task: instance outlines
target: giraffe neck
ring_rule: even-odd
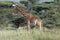
[[[16,9],[22,13],[20,14],[24,14],[22,15],[26,17],[28,16],[32,16],[31,13],[30,13],[17,5],[16,4]]]

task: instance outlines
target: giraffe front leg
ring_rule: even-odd
[[[30,22],[28,19],[27,24],[27,30],[30,31],[31,31]]]
[[[41,33],[42,29],[42,21],[37,21],[37,25],[39,26],[39,30]]]

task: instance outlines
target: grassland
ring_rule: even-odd
[[[27,29],[23,29],[19,30],[0,30],[0,40],[60,40],[60,29],[44,29],[44,31],[43,32],[39,32],[39,30],[37,29],[33,29],[31,33],[27,31],[25,30]]]

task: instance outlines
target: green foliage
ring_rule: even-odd
[[[13,29],[13,25],[15,24],[12,24],[9,22],[18,18],[20,18],[20,15],[22,14],[18,14],[19,12],[16,14],[17,11],[15,9],[14,10],[12,6],[13,2],[0,2],[0,29]]]
[[[9,28],[13,28],[14,27],[15,28],[16,26],[19,26],[19,25],[26,25],[26,23],[25,23],[25,17],[24,18],[22,14],[20,14],[20,12],[18,12],[16,9],[13,8],[12,5],[13,3],[18,4],[20,7],[22,7],[23,9],[25,9],[33,14],[32,15],[34,15],[34,16],[41,18],[43,20],[43,25],[44,27],[53,28],[53,27],[60,27],[60,6],[59,5],[60,3],[59,3],[60,1],[57,1],[55,0],[54,2],[44,2],[44,3],[40,3],[38,2],[39,0],[23,0],[23,1],[20,1],[20,3],[17,3],[17,2],[11,2],[11,1],[0,2],[0,28],[4,29],[3,28],[6,28],[9,29]],[[17,20],[24,20],[24,23],[22,23],[22,21],[15,22],[15,21],[17,21]],[[18,23],[18,22],[20,22]],[[14,22],[13,22],[14,21]],[[21,24],[20,23],[21,23]]]

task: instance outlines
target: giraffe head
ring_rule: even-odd
[[[11,6],[15,7],[17,5],[14,4]]]
[[[12,7],[16,8],[18,6],[15,4],[13,4]]]

